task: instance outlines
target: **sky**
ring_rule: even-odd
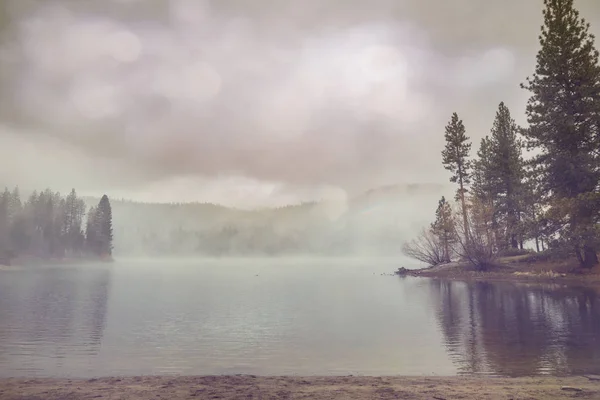
[[[64,192],[76,187],[80,194],[102,195],[146,201],[201,201],[245,208],[275,206],[322,198],[350,196],[381,185],[419,183],[447,183],[449,176],[441,164],[444,128],[453,112],[458,112],[476,149],[481,138],[489,132],[499,102],[504,101],[522,125],[528,93],[518,87],[533,71],[542,17],[542,0],[450,0],[327,0],[1,0],[0,17],[0,184],[30,189],[50,187]],[[576,6],[592,25],[592,32],[600,35],[600,0],[575,0]]]

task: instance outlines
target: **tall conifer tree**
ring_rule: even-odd
[[[523,195],[524,164],[522,154],[522,144],[518,137],[518,128],[511,116],[508,108],[504,103],[500,103],[490,135],[485,137],[482,141],[478,153],[479,159],[475,161],[473,171],[474,178],[473,187],[482,202],[491,206],[494,211],[494,225],[501,223],[502,229],[501,248],[511,247],[516,248],[523,242],[521,232],[521,224]]]
[[[540,37],[541,48],[537,55],[537,64],[534,74],[521,86],[531,92],[526,112],[529,126],[524,132],[530,147],[538,149],[539,153],[532,162],[542,174],[544,192],[548,195],[551,208],[548,214],[555,220],[560,220],[563,227],[559,234],[574,250],[582,266],[590,267],[598,263],[598,238],[597,225],[600,212],[598,189],[599,182],[600,130],[600,77],[599,54],[594,45],[594,37],[589,32],[589,26],[574,7],[573,0],[544,0],[544,23]]]
[[[439,202],[436,211],[436,220],[432,223],[431,228],[433,233],[439,240],[443,247],[443,262],[451,262],[450,247],[454,242],[455,229],[451,206],[443,196]]]
[[[470,184],[471,174],[471,163],[469,159],[469,155],[471,147],[468,136],[466,136],[464,124],[459,118],[457,113],[453,113],[450,121],[445,130],[445,136],[446,144],[442,154],[442,161],[444,168],[452,173],[450,181],[459,185],[457,192],[457,199],[460,201],[463,220],[463,227],[466,239],[468,240],[469,232],[466,198],[467,191],[466,186]]]
[[[112,254],[113,245],[112,212],[110,202],[107,196],[103,195],[96,209],[97,216],[98,232],[97,231],[98,237],[97,237],[99,248],[99,255],[103,257],[110,257]]]

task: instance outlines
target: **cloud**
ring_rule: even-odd
[[[400,181],[446,180],[438,155],[443,145],[443,128],[452,111],[463,114],[475,140],[488,131],[497,104],[502,100],[521,106],[524,98],[518,87],[524,65],[531,66],[538,25],[529,20],[542,16],[540,7],[514,0],[479,10],[480,2],[463,0],[464,8],[443,5],[438,2],[375,0],[367,3],[356,1],[255,2],[190,0],[150,1],[124,0],[79,2],[71,1],[34,2],[26,9],[19,0],[8,0],[9,33],[0,52],[1,116],[11,135],[11,143],[46,143],[78,153],[82,182],[85,176],[104,176],[95,169],[98,165],[113,165],[100,181],[107,185],[117,168],[128,178],[112,184],[114,190],[130,187],[133,181],[148,187],[184,177],[217,182],[231,176],[256,182],[262,192],[273,185],[292,187],[321,187],[363,188]],[[514,14],[514,20],[523,22],[529,35],[522,40],[507,20]]]

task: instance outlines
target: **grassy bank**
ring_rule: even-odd
[[[10,379],[0,380],[0,400],[47,399],[52,400],[100,398],[111,399],[187,399],[191,398],[206,399],[341,399],[345,400],[360,399],[435,399],[439,400],[462,399],[541,399],[600,398],[600,382],[583,377],[479,378],[447,377],[258,377],[254,376],[176,377],[150,376],[146,377],[108,378],[86,380],[64,379]]]
[[[495,266],[485,271],[478,271],[467,263],[450,263],[433,267],[413,270],[401,269],[397,271],[397,275],[463,280],[509,281],[572,284],[600,287],[600,266],[590,269],[583,269],[578,267],[576,260],[538,260],[527,255],[504,257],[495,260]]]

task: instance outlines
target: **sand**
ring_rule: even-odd
[[[151,376],[145,377],[104,378],[87,380],[65,379],[27,379],[17,378],[0,380],[0,400],[31,400],[122,399],[138,400],[145,399],[342,399],[423,399],[432,400],[475,399],[479,400],[492,399],[513,400],[538,399],[600,399],[600,381],[584,377],[543,377],[521,378],[459,377],[283,377],[225,376],[182,377]],[[577,390],[562,390],[565,385]]]

